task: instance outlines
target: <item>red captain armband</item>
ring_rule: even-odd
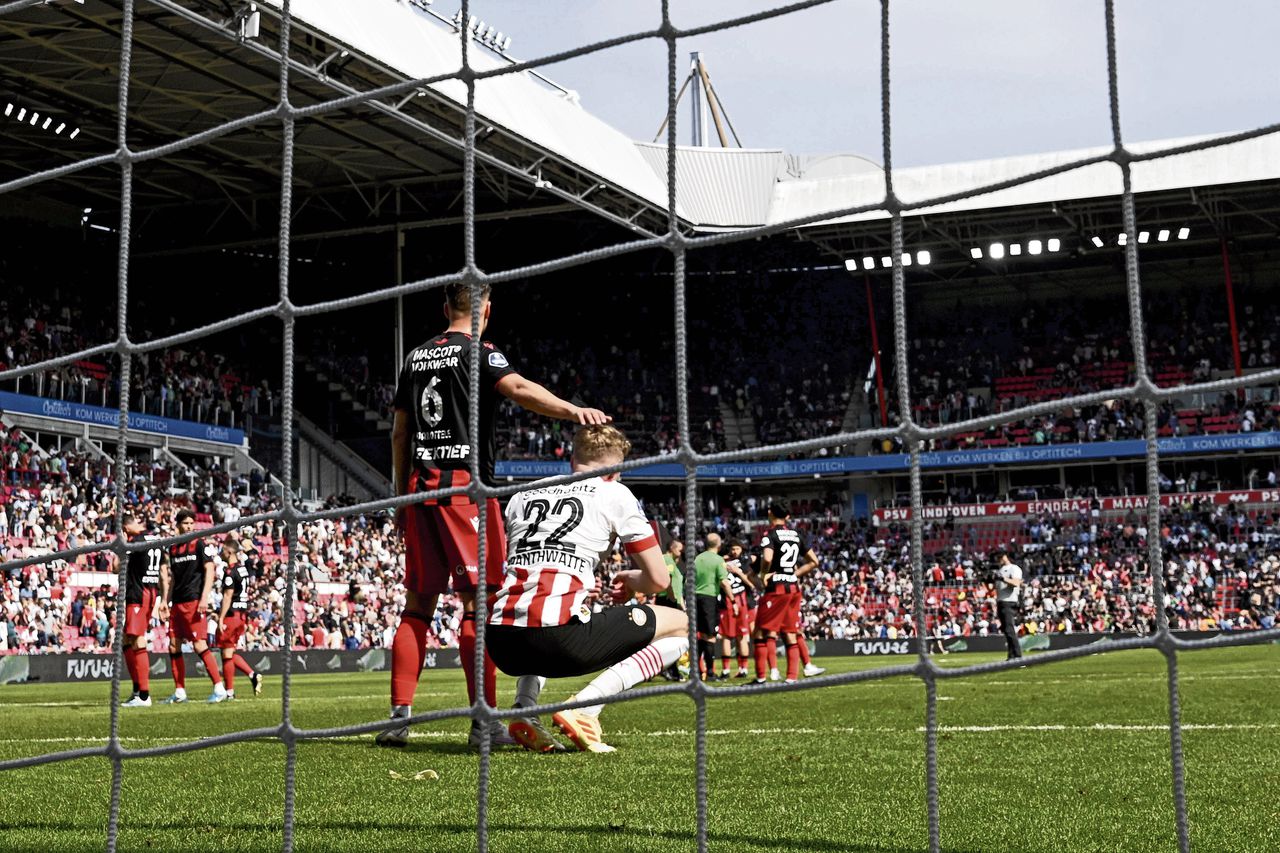
[[[624,547],[627,554],[634,554],[642,552],[651,547],[657,547],[658,542],[655,536],[651,535],[641,540],[638,540],[633,542],[625,543]]]

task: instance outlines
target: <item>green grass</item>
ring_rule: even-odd
[[[1176,849],[1164,662],[1154,651],[1094,656],[1054,665],[940,683],[940,798],[943,849],[959,851],[1164,851]],[[898,679],[777,695],[712,700],[709,704],[710,842],[714,851],[913,851],[927,848],[923,744],[924,688],[916,679]],[[686,851],[694,848],[694,705],[685,697],[664,697],[610,707],[601,718],[616,754],[535,755],[516,750],[496,751],[492,760],[490,849],[496,851]],[[305,851],[474,850],[477,759],[465,746],[466,721],[457,720],[421,730],[404,751],[376,750],[368,737],[303,743],[298,750],[296,846]],[[1280,851],[1280,645],[1183,654],[1182,706],[1193,849]],[[125,763],[120,850],[276,850],[281,844],[284,748],[275,742],[253,742]],[[0,773],[0,850],[70,851],[103,849],[111,766],[97,758]],[[107,685],[33,684],[0,687],[0,759],[100,743],[108,730]],[[279,678],[269,677],[264,698],[125,711],[121,732],[131,748],[278,723]],[[294,721],[305,728],[377,720],[385,713],[387,674],[301,675],[295,681]],[[416,709],[457,705],[464,695],[461,671],[427,671]],[[825,662],[835,672],[905,661],[836,658]],[[582,681],[550,682],[544,699],[564,698]],[[956,654],[942,660],[947,667],[989,660],[991,656]],[[429,767],[440,774],[436,781],[394,781]],[[513,683],[503,678],[499,695],[509,701]]]

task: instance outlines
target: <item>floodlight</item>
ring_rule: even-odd
[[[892,268],[892,258],[889,256],[883,256],[881,259],[881,266],[884,268]]]
[[[30,122],[31,126],[35,126],[38,122],[40,116],[38,112],[33,111],[31,115]]]
[[[17,120],[21,122],[25,119],[26,112],[26,108],[20,108],[17,116]]]
[[[916,255],[916,260],[919,265],[929,265],[931,262],[931,254],[929,250],[919,250]]]
[[[11,103],[7,103],[5,110],[5,116],[10,116],[15,106]]]
[[[1056,252],[1060,250],[1061,246],[1061,242],[1059,238],[1050,238],[1047,243],[1047,247],[1050,252]]]
[[[1010,245],[1009,250],[1009,254],[1013,256],[1017,256],[1021,255],[1022,251],[1022,247],[1020,243],[1015,243]]]
[[[47,130],[52,122],[52,118],[47,116],[41,127],[43,130]]]
[[[901,263],[904,267],[912,265],[912,255],[908,252],[904,252],[901,256]]]
[[[1157,234],[1157,240],[1160,242],[1165,242],[1169,240],[1170,236],[1170,229],[1160,229]]]
[[[858,267],[858,263],[856,259],[846,259],[844,263],[846,270],[851,272],[856,271]]]
[[[1121,232],[1118,236],[1118,245],[1123,246],[1127,245],[1127,232]]]
[[[1138,235],[1138,242],[1142,244],[1149,242],[1150,234],[1148,231],[1141,231]]]
[[[1104,245],[1104,241],[1099,237],[1095,235],[1091,239],[1094,246],[1101,249]]]
[[[61,134],[63,130],[64,130],[66,126],[65,122],[60,122],[55,130],[55,134]]]
[[[864,270],[869,270],[875,268],[875,261],[873,257],[867,256],[862,259],[862,261]]]
[[[1179,229],[1177,236],[1179,240],[1184,240],[1188,238],[1190,233],[1190,229],[1185,226]]]
[[[1033,255],[1039,255],[1042,251],[1042,242],[1038,239],[1033,239],[1028,242],[1028,254]]]
[[[80,132],[80,128],[75,128],[69,136],[69,139],[74,139]]]
[[[978,247],[973,247],[970,251],[971,257],[976,260],[977,259],[981,259],[983,256],[982,248]]]
[[[501,40],[500,50],[505,53],[509,48],[512,42],[512,38],[508,36]]]
[[[1005,254],[1005,248],[1004,244],[998,242],[990,245],[988,252],[990,256],[993,260],[999,260],[1004,258]]]

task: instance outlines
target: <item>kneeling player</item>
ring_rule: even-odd
[[[600,699],[617,694],[653,676],[676,661],[688,649],[686,616],[679,609],[641,605],[615,606],[594,614],[586,599],[595,585],[595,566],[616,539],[621,541],[636,567],[615,574],[612,592],[614,601],[625,601],[633,593],[657,593],[668,587],[669,576],[653,532],[631,491],[612,473],[578,482],[520,493],[512,498],[505,514],[511,543],[503,586],[489,601],[488,649],[499,670],[519,678],[516,707],[535,705],[545,677],[573,677],[608,668],[572,699]],[[617,464],[625,459],[631,443],[612,425],[586,426],[575,435],[572,466],[575,473]],[[602,742],[599,719],[603,704],[555,713],[552,721],[582,751],[607,752],[613,749]],[[528,749],[547,753],[560,747],[534,717],[515,719],[509,727],[512,736]]]

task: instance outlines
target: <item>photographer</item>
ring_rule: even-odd
[[[997,608],[1002,631],[1008,644],[1008,659],[1022,658],[1022,653],[1018,637],[1017,624],[1019,619],[1023,578],[1022,569],[1016,564],[1012,562],[1007,552],[998,553],[998,567],[999,584],[997,594]]]

